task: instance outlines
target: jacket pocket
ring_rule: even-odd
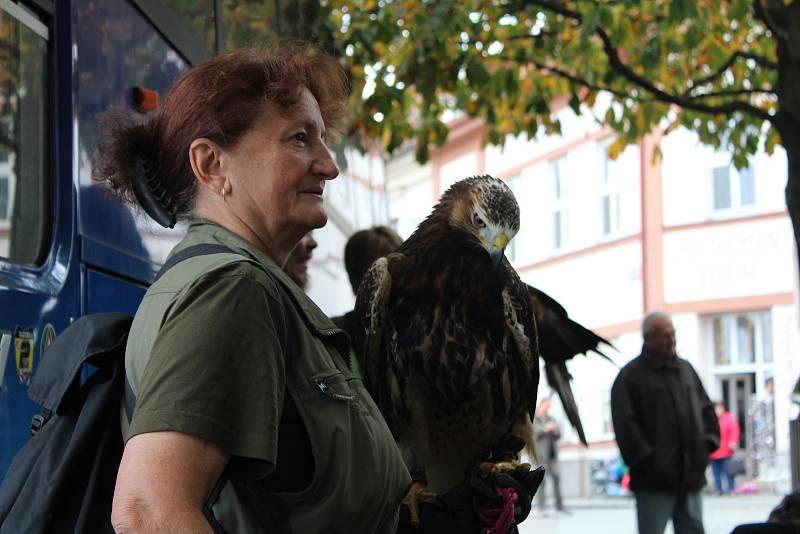
[[[358,399],[358,395],[350,386],[342,372],[332,370],[326,372],[315,374],[308,379],[310,383],[312,390],[326,397],[338,401],[355,403]]]

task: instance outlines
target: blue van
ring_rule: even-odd
[[[75,319],[85,314],[107,311],[134,312],[164,257],[184,232],[179,228],[167,231],[140,214],[120,204],[91,181],[92,162],[101,130],[98,117],[113,105],[135,115],[150,111],[187,66],[211,55],[216,47],[218,0],[187,2],[175,0],[0,0],[0,480],[4,475],[13,456],[28,439],[30,422],[38,407],[27,398],[27,384],[48,344]]]

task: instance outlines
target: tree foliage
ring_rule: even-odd
[[[782,140],[773,124],[778,111],[778,74],[777,25],[793,17],[800,20],[800,2],[789,0],[514,0],[502,1],[330,0],[332,23],[354,80],[358,114],[355,128],[367,137],[378,138],[389,152],[411,138],[417,141],[417,159],[425,161],[429,144],[443,144],[448,134],[441,120],[446,110],[459,110],[484,120],[488,127],[487,142],[501,143],[507,134],[557,133],[561,129],[552,104],[566,96],[575,111],[592,107],[599,92],[612,94],[614,104],[599,120],[611,126],[620,136],[611,148],[612,156],[660,124],[683,125],[696,132],[704,143],[730,148],[737,166],[743,167],[762,141],[768,153]],[[366,100],[359,102],[365,83],[374,86]]]

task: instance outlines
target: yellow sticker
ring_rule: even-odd
[[[33,371],[34,361],[34,349],[35,341],[32,327],[25,329],[17,327],[14,334],[14,341],[16,361],[16,370],[20,380],[24,384],[28,384]]]

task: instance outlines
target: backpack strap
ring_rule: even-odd
[[[154,283],[160,279],[163,275],[173,267],[184,260],[199,256],[221,253],[232,253],[241,255],[228,247],[220,244],[198,244],[186,248],[176,253],[167,260],[156,275]]]
[[[188,259],[199,256],[223,253],[231,253],[238,254],[233,250],[226,246],[219,244],[198,244],[183,249],[176,253],[167,260],[155,276],[153,283],[157,281],[172,268],[178,264]],[[136,402],[136,397],[126,375],[124,392],[125,408],[128,423],[132,422],[132,417]]]

